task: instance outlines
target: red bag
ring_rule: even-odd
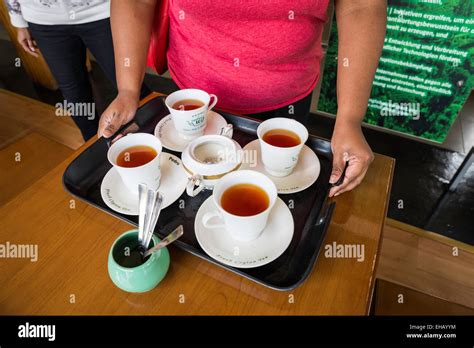
[[[169,0],[158,0],[156,6],[149,46],[147,60],[147,66],[152,68],[160,75],[167,71],[167,53],[168,43],[169,23],[170,21],[168,13],[169,7]]]

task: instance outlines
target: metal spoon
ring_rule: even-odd
[[[231,124],[227,124],[225,127],[221,128],[220,135],[230,138],[232,138],[233,130],[233,125]]]
[[[144,242],[145,228],[145,218],[147,202],[147,196],[148,192],[147,185],[140,183],[138,189],[139,196],[138,194],[139,202],[139,213],[138,228],[139,226],[138,240],[140,245],[143,246]]]
[[[160,242],[157,245],[150,249],[145,252],[143,256],[144,259],[153,253],[170,244],[182,236],[184,232],[183,230],[183,226],[181,225],[168,235]]]
[[[141,241],[139,237],[139,249],[142,254],[147,250],[147,246],[145,243],[146,238],[148,234],[151,215],[152,213],[152,208],[156,194],[153,190],[147,189],[143,197],[145,204],[144,212],[143,217],[143,228],[141,239]]]
[[[160,214],[163,202],[163,198],[162,194],[158,191],[148,190],[148,198],[147,202],[151,204],[149,206],[147,203],[147,211],[149,218],[145,224],[145,229],[144,242],[143,244],[145,252],[147,250],[153,234],[158,218]]]

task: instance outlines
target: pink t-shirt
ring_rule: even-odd
[[[180,88],[198,88],[217,95],[218,101],[217,108],[230,112],[244,114],[261,112],[275,109],[292,103],[308,95],[314,88],[319,78],[320,62],[323,55],[321,40],[329,0],[273,0],[251,1],[223,0],[170,0],[170,18],[169,47],[167,55],[170,74]]]

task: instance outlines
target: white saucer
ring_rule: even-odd
[[[248,169],[260,172],[268,176],[276,185],[279,194],[289,194],[299,192],[304,190],[313,184],[319,176],[320,172],[320,163],[316,154],[305,144],[299,156],[298,162],[293,172],[289,175],[285,177],[275,177],[266,172],[261,157],[260,144],[258,138],[245,146],[243,150],[246,152],[249,151],[257,151],[257,164],[248,163],[250,158],[254,158],[256,157],[244,154],[244,162],[241,167],[241,169]]]
[[[125,187],[121,178],[116,169],[113,166],[104,177],[101,186],[101,196],[106,205],[113,210],[126,215],[138,215],[138,194],[133,193]],[[188,179],[182,166],[181,161],[178,157],[162,151],[160,159],[161,170],[162,176],[159,190],[162,194],[164,199],[162,209],[166,208],[177,200],[182,194],[186,187]]]
[[[190,141],[183,138],[177,133],[172,122],[171,115],[167,115],[159,121],[154,130],[154,134],[162,143],[163,147],[176,152],[182,152]],[[227,121],[219,114],[211,110],[208,112],[207,119],[207,124],[203,135],[220,134],[222,129],[227,125]]]
[[[271,262],[279,257],[288,247],[293,237],[294,229],[293,217],[289,209],[281,199],[277,198],[275,205],[270,214],[267,225],[258,238],[252,241],[246,242],[234,240],[228,232],[223,228],[207,229],[202,223],[202,218],[205,213],[216,210],[217,208],[211,196],[202,204],[197,213],[194,226],[196,237],[201,247],[209,256],[223,264],[238,268],[252,268],[262,266]]]

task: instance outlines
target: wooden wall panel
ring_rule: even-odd
[[[439,235],[419,229],[415,227],[403,224],[388,218],[383,233],[382,245],[377,272],[377,278],[407,287],[433,297],[441,299],[470,308],[474,308],[474,258],[473,247]]]
[[[474,315],[474,310],[460,305],[427,295],[417,291],[389,282],[382,280],[378,280],[376,285],[375,304],[375,315],[467,315],[471,316]]]
[[[22,66],[33,81],[49,89],[54,90],[58,89],[57,83],[40,52],[40,57],[34,57],[25,52],[21,46],[17,41],[17,35],[16,28],[11,26],[7,8],[4,1],[0,1],[0,21],[3,25],[16,49],[18,56],[21,60]],[[11,63],[15,65],[15,62]]]

